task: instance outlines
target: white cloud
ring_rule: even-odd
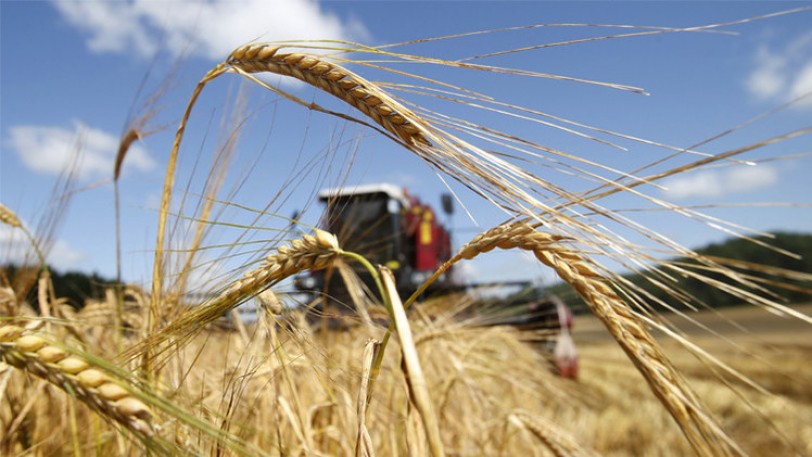
[[[759,51],[757,57],[757,67],[751,74],[747,81],[747,89],[760,100],[767,100],[777,96],[784,89],[787,84],[787,79],[784,74],[786,65],[786,59],[782,57],[771,54],[767,47],[762,47]]]
[[[87,259],[86,254],[71,247],[68,243],[63,240],[56,240],[47,255],[47,260],[49,264],[62,271],[79,269],[83,269],[83,264]]]
[[[781,49],[777,50],[771,49],[765,44],[760,47],[755,57],[755,67],[749,75],[745,85],[749,92],[758,100],[783,102],[805,95],[809,95],[812,91],[812,32],[798,36]],[[812,109],[812,94],[801,101],[796,105]]]
[[[7,263],[22,264],[26,262],[36,264],[38,261],[29,240],[23,234],[20,230],[6,225],[0,225],[0,263]],[[71,246],[63,240],[56,240],[44,254],[48,264],[61,271],[77,269],[82,267],[82,263],[87,260],[87,256]]]
[[[119,137],[95,128],[90,127],[80,122],[74,122],[73,128],[42,126],[14,126],[9,129],[8,145],[15,150],[25,165],[33,171],[48,174],[58,174],[73,164],[75,160],[79,160],[77,172],[77,178],[82,179],[105,177],[112,177],[115,157],[119,144]],[[143,171],[149,171],[155,166],[155,162],[143,147],[135,143],[128,151],[123,168],[125,172],[132,169]]]
[[[203,2],[189,1],[170,2],[149,0],[108,1],[86,0],[54,0],[55,6],[70,24],[88,33],[87,45],[94,52],[135,53],[142,56],[150,56],[160,49],[169,51],[174,55],[185,53],[215,60],[222,60],[239,45],[256,40],[343,39],[364,39],[368,33],[358,20],[340,18],[336,15],[323,11],[316,0],[287,0],[280,2],[265,0],[211,0]]]
[[[790,92],[791,97],[798,97],[802,95],[812,93],[812,60],[800,70],[791,87]],[[805,100],[805,104],[812,106],[812,97]]]
[[[682,199],[694,197],[718,197],[730,194],[747,192],[765,188],[770,186],[778,181],[778,172],[774,168],[764,165],[757,166],[740,166],[722,171],[703,171],[692,173],[670,179],[665,182],[667,196],[674,199]]]

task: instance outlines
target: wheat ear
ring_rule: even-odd
[[[517,412],[509,416],[508,420],[521,428],[526,428],[538,439],[557,457],[598,457],[595,452],[578,444],[575,438],[551,422],[536,416],[532,416],[523,412]]]
[[[153,416],[148,406],[138,399],[127,389],[123,387],[124,381],[95,367],[87,360],[51,343],[34,333],[13,325],[0,326],[0,355],[8,364],[31,373],[60,388],[84,403],[102,416],[112,419],[140,437],[149,439],[154,433]]]
[[[294,240],[291,244],[279,247],[276,253],[269,255],[259,267],[244,274],[242,278],[235,281],[217,296],[186,312],[160,331],[151,335],[134,347],[125,352],[126,356],[134,356],[143,353],[148,349],[153,348],[171,338],[181,340],[191,335],[238,305],[247,298],[261,291],[270,285],[302,271],[325,269],[342,252],[335,235],[317,229],[314,236],[305,234],[302,239]]]
[[[0,204],[0,222],[8,225],[12,227],[21,227],[21,223],[19,219],[14,212],[1,203]]]
[[[720,428],[703,409],[697,397],[632,310],[610,286],[611,282],[604,277],[581,255],[562,244],[563,237],[536,231],[533,227],[520,221],[498,226],[479,235],[463,247],[449,263],[462,259],[470,259],[483,252],[487,252],[495,248],[508,249],[518,248],[533,252],[539,261],[552,268],[560,278],[576,290],[584,299],[592,311],[602,322],[647,381],[651,389],[679,425],[688,440],[699,455],[716,456],[743,455],[744,453]]]
[[[0,202],[0,223],[8,225],[14,228],[20,229],[31,244],[35,252],[43,270],[47,270],[47,265],[42,251],[40,248],[39,244],[34,236],[22,223],[15,213]]]
[[[228,66],[246,73],[268,72],[296,78],[335,96],[356,108],[407,144],[428,144],[428,141],[421,132],[419,119],[407,108],[380,90],[373,84],[356,74],[334,63],[328,62],[316,55],[300,53],[285,53],[279,52],[280,47],[259,43],[253,43],[238,48],[232,52],[226,62]]]

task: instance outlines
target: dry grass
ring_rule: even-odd
[[[153,417],[149,408],[131,393],[132,387],[128,386],[127,380],[117,379],[112,374],[101,371],[86,359],[48,341],[35,333],[28,332],[23,328],[11,325],[0,326],[0,349],[3,361],[25,372],[33,374],[66,391],[91,408],[98,411],[103,417],[112,419],[137,435],[147,439],[155,433],[152,422]]]
[[[426,435],[410,402],[411,396],[398,342],[392,341],[373,389],[364,405],[364,381],[369,378],[370,338],[379,339],[385,328],[359,326],[344,332],[315,333],[297,325],[293,314],[284,323],[266,319],[249,328],[249,340],[244,342],[238,332],[211,328],[200,333],[165,365],[161,393],[174,402],[172,414],[152,405],[150,409],[163,426],[156,432],[165,437],[176,436],[196,454],[209,454],[219,448],[229,454],[276,453],[322,455],[355,455],[359,422],[366,407],[364,448],[368,455],[402,455],[420,451]],[[580,455],[591,450],[600,455],[688,455],[692,449],[665,409],[640,378],[635,367],[608,334],[603,341],[585,342],[575,333],[581,352],[581,375],[578,383],[555,377],[548,362],[534,346],[523,341],[522,333],[504,327],[483,328],[423,319],[412,313],[410,323],[429,396],[436,413],[444,451],[450,455],[557,455],[548,448],[569,449],[561,455]],[[765,450],[781,449],[784,456],[798,450],[808,453],[812,407],[808,393],[812,375],[805,367],[810,348],[782,345],[768,347],[751,343],[735,350],[709,338],[716,355],[777,394],[762,394],[746,386],[737,386],[764,417],[756,414],[702,363],[670,343],[663,348],[728,433],[749,455],[762,455]],[[70,424],[49,417],[47,411],[66,407],[71,398],[51,391],[48,395],[30,396],[26,394],[36,387],[22,370],[0,374],[7,378],[2,419],[6,427],[15,422],[21,424],[6,436],[4,452],[13,455],[34,444],[46,455],[67,454],[74,447]],[[115,427],[86,413],[84,403],[76,410],[79,449],[118,453],[138,443],[117,442]],[[210,434],[174,417],[179,414],[190,414],[216,427],[230,438]],[[423,303],[421,308],[432,314],[464,304],[463,297]],[[781,362],[766,372],[764,363],[752,357],[768,355]],[[113,339],[111,334],[89,342],[93,347]],[[578,320],[575,329],[589,326]]]
[[[807,394],[812,378],[805,361],[810,356],[810,348],[791,345],[766,346],[750,343],[734,349],[715,340],[707,340],[715,355],[773,393],[765,394],[730,379],[726,380],[701,361],[681,351],[678,345],[666,345],[665,350],[704,402],[709,412],[720,419],[720,426],[750,455],[809,455],[812,450],[809,446],[811,433],[812,405]],[[607,343],[580,344],[582,389],[590,394],[592,411],[580,419],[592,430],[596,448],[603,455],[683,455],[691,453],[682,436],[671,426],[658,401],[638,380],[634,368],[615,344]],[[728,383],[737,386],[738,394],[732,392]],[[772,361],[766,366],[762,357],[767,357]],[[795,338],[804,338],[802,333]]]

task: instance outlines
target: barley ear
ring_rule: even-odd
[[[125,388],[126,382],[107,372],[101,370],[84,358],[50,342],[37,334],[13,325],[0,326],[0,357],[10,365],[33,374],[68,393],[105,418],[111,419],[141,438],[151,438],[155,431],[154,419],[150,408]]]
[[[259,267],[245,273],[242,278],[233,282],[215,297],[189,310],[161,330],[149,336],[125,353],[128,358],[143,354],[170,339],[181,342],[245,300],[279,281],[305,270],[320,270],[328,267],[341,252],[336,235],[316,229],[315,235],[304,235],[302,239],[293,240],[291,244],[280,246],[276,253],[269,255]]]
[[[343,67],[314,54],[280,52],[280,47],[262,43],[254,43],[236,48],[225,62],[231,69],[244,74],[267,72],[293,77],[329,93],[356,108],[376,123],[408,145],[430,144],[422,132],[427,129],[422,121],[407,108],[395,100],[371,82]],[[313,103],[308,107],[315,108]]]
[[[142,133],[136,128],[130,128],[121,139],[114,164],[114,180],[117,181],[119,180],[124,159],[132,144],[142,138]]]
[[[32,233],[28,231],[14,212],[0,202],[0,223],[8,225],[14,228],[19,228],[31,244],[35,252],[43,270],[47,269],[44,256],[37,241],[34,237]]]
[[[262,307],[266,312],[274,315],[278,315],[283,313],[284,309],[282,304],[279,299],[274,292],[270,289],[266,289],[257,295],[258,300],[259,300]]]
[[[20,221],[14,212],[1,203],[0,204],[0,222],[1,222],[15,228],[23,226]]]
[[[593,312],[601,321],[644,377],[653,392],[679,425],[683,433],[697,453],[704,456],[725,456],[746,454],[724,432],[705,410],[697,396],[675,368],[635,313],[611,287],[612,282],[603,276],[582,255],[562,244],[563,237],[536,231],[533,227],[521,222],[515,222],[496,227],[480,234],[462,248],[454,260],[461,258],[470,259],[482,252],[486,252],[495,248],[506,249],[517,248],[533,252],[538,260],[550,267],[583,298]]]

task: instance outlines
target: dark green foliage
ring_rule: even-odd
[[[89,275],[85,273],[73,271],[61,273],[49,267],[56,298],[66,298],[69,304],[77,309],[83,307],[87,298],[100,299],[104,297],[105,289],[114,286],[116,282],[93,273]],[[13,265],[7,265],[0,268],[2,278],[10,284],[19,283],[18,278],[23,275],[32,276],[32,267],[20,267]],[[38,310],[38,286],[36,280],[27,281],[31,286],[25,298],[31,306]]]
[[[812,274],[812,235],[785,233],[775,233],[773,238],[762,237],[757,239],[776,248],[797,254],[801,258],[795,258],[744,239],[736,238],[695,250],[701,255],[741,261],[803,273]],[[718,281],[726,284],[742,286],[729,277],[706,269],[695,261],[685,258],[678,258],[668,261],[674,268],[662,267],[646,271],[646,276],[657,280],[691,299],[692,303],[714,307],[734,306],[744,302],[743,298],[721,290],[712,281]],[[763,291],[751,290],[761,297],[789,303],[803,302],[812,299],[812,282],[793,279],[757,272],[747,267],[730,267],[746,276],[784,283],[790,287],[782,287],[753,280],[760,287],[764,287]],[[662,310],[668,306],[679,309],[687,308],[678,297],[668,293],[641,274],[625,274],[624,278],[638,286],[654,297],[644,297],[647,304],[655,309]],[[548,288],[548,292],[559,296],[575,310],[586,311],[586,305],[567,284],[560,283]],[[679,272],[675,268],[681,268],[710,278],[711,282],[697,279],[688,274]]]

